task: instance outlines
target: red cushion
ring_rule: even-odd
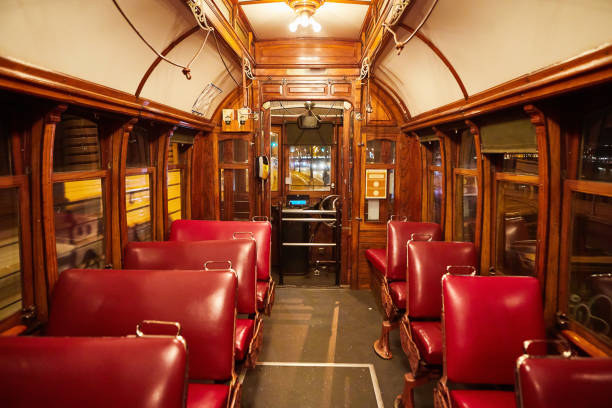
[[[258,280],[268,280],[270,275],[271,237],[271,224],[266,221],[220,221],[198,220],[177,220],[172,223],[170,237],[170,241],[196,241],[219,240],[233,239],[235,233],[241,233],[248,232],[252,233],[257,245],[257,272]],[[250,237],[248,234],[237,234],[236,236],[240,238]]]
[[[437,365],[442,365],[442,353],[443,345],[441,323],[437,321],[411,321],[411,330],[413,334],[415,342],[419,350],[421,356],[428,364]]]
[[[235,348],[235,359],[239,361],[243,360],[247,353],[252,338],[254,326],[254,320],[250,319],[236,319]]]
[[[406,282],[402,281],[397,281],[389,283],[389,289],[391,297],[393,301],[394,305],[400,309],[406,309]]]
[[[372,266],[382,274],[386,276],[386,269],[387,263],[386,248],[374,248],[372,249],[367,249],[365,252],[366,259],[372,264]]]
[[[407,277],[409,298],[408,313],[411,318],[432,319],[437,320],[441,318],[442,299],[441,278],[446,272],[447,265],[464,266],[477,266],[477,257],[474,244],[465,242],[436,242],[412,241],[407,244],[407,256],[408,260]]]
[[[221,384],[210,384],[190,383],[188,386],[187,403],[186,408],[222,408],[226,407],[229,394],[229,386]]]
[[[451,390],[450,395],[453,408],[516,408],[516,400],[515,393],[511,391],[496,391],[464,390]]]
[[[0,337],[0,385],[1,405],[5,407],[24,408],[36,407],[65,408],[76,408],[89,407],[96,408],[119,407],[152,408],[183,408],[183,398],[186,385],[187,353],[182,342],[171,338],[81,337],[63,338],[51,337]]]
[[[525,356],[519,359],[517,373],[519,394],[525,408],[568,408],[572,407],[591,408],[601,407],[612,402],[612,358],[572,358],[550,357],[542,358]]]
[[[442,280],[443,296],[443,330],[445,334],[445,364],[448,379],[454,382],[480,384],[514,384],[514,370],[517,358],[521,355],[524,340],[545,338],[541,292],[538,280],[531,277],[502,277],[445,275]]]
[[[204,269],[204,264],[208,261],[219,261],[209,265],[211,269],[228,268],[226,261],[230,261],[238,276],[237,313],[252,314],[256,312],[256,296],[255,292],[256,276],[256,246],[254,241],[241,239],[237,240],[228,240],[187,242],[175,241],[153,242],[128,242],[124,252],[124,269],[188,269],[192,270],[199,269]]]
[[[442,239],[442,233],[439,225],[435,223],[390,221],[387,225],[387,268],[386,275],[389,280],[397,280],[406,281],[407,254],[406,247],[407,242],[411,240],[413,234],[427,234],[431,235],[433,241],[438,241]]]
[[[257,309],[260,311],[264,310],[269,287],[269,281],[257,281],[256,286],[256,293]]]
[[[234,361],[235,310],[237,279],[232,271],[201,271],[179,270],[170,271],[152,270],[133,270],[89,269],[83,270],[71,269],[61,273],[52,293],[47,334],[53,336],[117,336],[134,335],[137,323],[150,319],[177,322],[182,325],[182,334],[189,346],[189,379],[194,380],[227,380],[231,378]],[[159,334],[161,328],[149,328]],[[207,279],[202,279],[202,274],[207,274]]]

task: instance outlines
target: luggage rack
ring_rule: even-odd
[[[283,254],[283,248],[292,247],[326,248],[330,247],[333,248],[333,260],[316,260],[316,265],[327,264],[332,264],[336,265],[335,272],[335,284],[337,287],[340,283],[340,267],[341,217],[341,206],[339,205],[333,210],[324,210],[293,208],[282,208],[280,211],[279,251],[282,260]],[[284,224],[292,222],[308,224],[308,228],[316,224],[324,223],[333,229],[333,242],[287,242],[282,240],[283,235],[282,232]],[[284,284],[284,275],[298,275],[284,273],[282,264],[279,273],[279,284]],[[312,240],[312,233],[310,233],[311,238]]]

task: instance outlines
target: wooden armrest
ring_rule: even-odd
[[[592,357],[610,357],[606,352],[602,350],[574,331],[570,330],[562,330],[561,333],[566,339]]]
[[[0,332],[0,337],[17,336],[18,336],[26,331],[27,327],[28,326],[22,325],[18,325],[10,328],[1,333]]]

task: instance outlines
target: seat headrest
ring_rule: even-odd
[[[389,221],[387,225],[387,278],[390,280],[406,280],[406,243],[413,239],[422,239],[426,236],[433,241],[438,241],[442,239],[442,233],[439,225],[435,223],[417,222]]]

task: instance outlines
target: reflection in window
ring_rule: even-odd
[[[459,157],[458,168],[469,169],[476,169],[477,167],[476,145],[475,144],[474,136],[468,128],[462,132],[459,150]]]
[[[507,275],[533,275],[535,271],[538,208],[538,189],[537,185],[522,184],[505,181],[499,181],[497,187],[497,209],[496,213],[497,231],[497,237],[496,246],[497,250],[496,261],[496,269]]]
[[[504,153],[503,158],[502,171],[507,173],[528,174],[538,175],[538,153]]]
[[[608,107],[591,115],[586,119],[583,131],[583,142],[581,158],[581,174],[580,178],[601,181],[612,181],[612,107]]]
[[[0,264],[0,320],[4,319],[21,310],[22,306],[22,300],[20,246],[19,221],[18,192],[16,188],[0,189],[0,258],[2,261]]]
[[[271,153],[270,164],[270,179],[271,191],[275,192],[279,191],[278,172],[279,158],[278,154],[279,150],[279,135],[275,131],[270,133],[271,140],[271,144],[270,149]]]
[[[248,163],[248,141],[243,139],[230,139],[228,140],[224,140],[219,142],[219,154],[218,158],[220,163]]]
[[[100,148],[98,134],[98,127],[96,123],[87,119],[77,116],[66,114],[58,124],[55,133],[53,159],[53,171],[58,172],[78,171],[87,170],[98,170],[101,168],[100,161]]]
[[[572,193],[572,212],[571,225],[572,231],[570,255],[569,311],[570,316],[595,334],[606,343],[612,345],[612,271],[612,198],[582,193]]]
[[[443,183],[442,172],[438,170],[433,170],[435,171],[430,172],[430,189],[429,198],[430,202],[428,207],[430,212],[429,216],[429,220],[436,223],[441,224],[442,197],[443,193],[442,186]]]
[[[126,215],[129,241],[150,241],[152,238],[151,213],[150,191],[149,178],[149,174],[126,176],[125,180],[126,190]]]
[[[5,123],[0,120],[0,176],[12,175],[12,167],[11,158],[12,160],[10,135]]]
[[[149,145],[148,130],[141,126],[135,126],[129,135],[127,146],[126,168],[144,168],[149,166]]]
[[[290,190],[297,191],[331,191],[331,146],[327,145],[303,145],[299,146],[289,146],[289,170],[291,182],[290,185]]]
[[[454,239],[459,241],[474,242],[475,238],[478,187],[477,184],[477,177],[468,175],[457,174],[455,190],[456,191],[455,206],[455,234]]]
[[[167,190],[168,208],[168,220],[170,224],[175,220],[181,219],[181,170],[169,170],[167,174],[167,182],[168,186]]]
[[[430,164],[434,166],[442,166],[441,148],[439,140],[435,140],[433,141],[426,142],[427,149],[428,148],[431,152],[432,158]]]
[[[71,181],[60,183],[54,183],[53,188],[56,246],[58,266],[58,272],[71,268],[103,268],[105,264],[104,239],[104,214],[102,192],[102,180],[97,178],[92,180]]]
[[[366,157],[366,164],[395,164],[395,141],[377,139],[375,140],[371,140],[367,142]]]

